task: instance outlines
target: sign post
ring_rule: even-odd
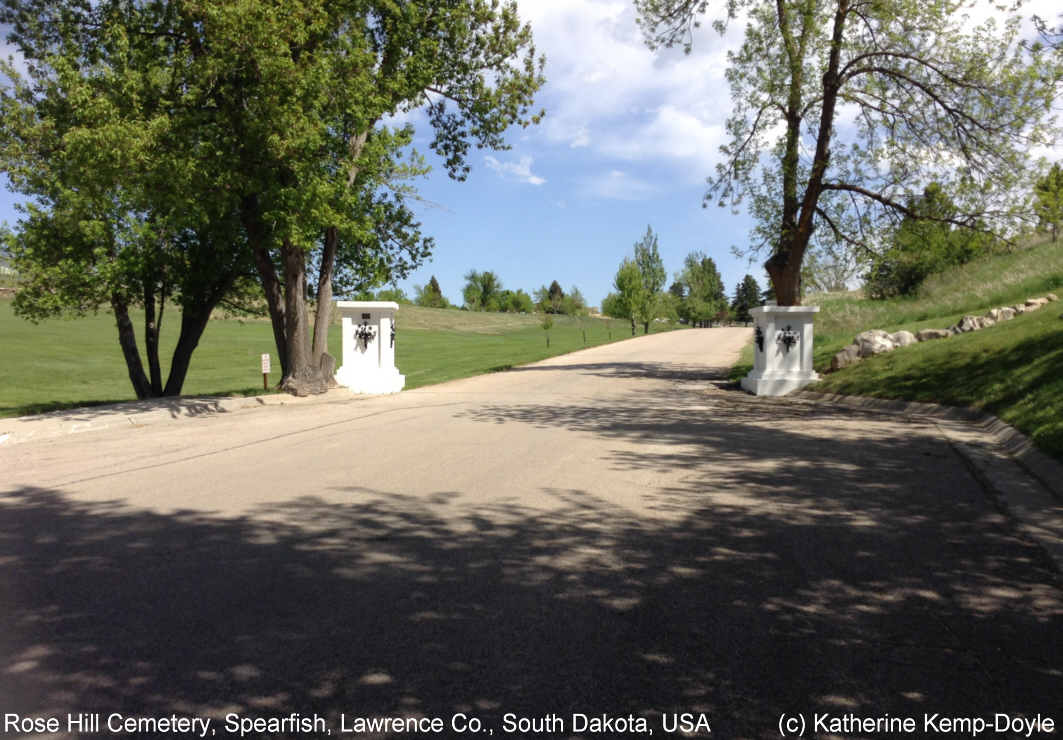
[[[268,391],[268,376],[271,370],[271,361],[269,353],[263,353],[261,356],[261,369],[263,376],[263,389]]]

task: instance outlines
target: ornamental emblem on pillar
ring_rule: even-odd
[[[788,352],[797,344],[800,339],[800,333],[792,329],[791,325],[787,325],[786,328],[777,332],[776,341],[783,345],[785,351]]]

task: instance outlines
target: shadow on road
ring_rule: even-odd
[[[859,413],[800,409],[768,419],[754,401],[734,394],[710,394],[711,411],[694,414],[664,391],[617,406],[495,406],[464,413],[478,421],[562,427],[615,440],[668,442],[671,454],[616,452],[608,463],[620,469],[684,468],[684,483],[645,493],[660,518],[640,517],[581,490],[552,490],[558,510],[532,509],[515,489],[492,505],[474,506],[444,486],[431,498],[353,486],[344,505],[305,495],[236,520],[189,512],[165,516],[114,504],[78,502],[57,490],[21,489],[0,498],[0,688],[6,711],[34,714],[117,710],[129,714],[281,714],[479,716],[500,734],[503,712],[650,716],[657,737],[662,712],[707,712],[716,737],[775,737],[779,712],[978,716],[994,712],[1052,713],[1063,693],[1063,607],[1059,576],[1038,548],[1019,538],[940,445],[887,435]],[[827,441],[801,426],[806,415],[837,413],[838,437]]]
[[[727,377],[730,368],[692,364],[686,365],[664,362],[644,362],[620,361],[618,362],[541,364],[516,367],[507,370],[512,373],[534,372],[553,372],[564,371],[610,378],[627,378],[688,381],[711,380],[722,380]]]

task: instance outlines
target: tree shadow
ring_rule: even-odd
[[[510,373],[531,372],[552,372],[563,371],[608,378],[644,379],[690,381],[724,380],[731,368],[722,366],[717,367],[698,364],[682,364],[662,362],[647,362],[617,361],[615,362],[580,363],[564,363],[523,366],[507,369]]]
[[[44,403],[16,406],[0,407],[0,413],[23,416],[35,415],[41,418],[57,418],[69,423],[85,423],[94,421],[102,417],[120,413],[132,415],[153,412],[166,412],[171,418],[201,416],[225,411],[221,403],[222,399],[234,396],[254,396],[264,394],[261,389],[243,388],[208,396],[184,396],[136,400],[114,400]]]
[[[1063,684],[1059,661],[1063,609],[1057,577],[1036,548],[1014,536],[999,515],[976,499],[949,502],[950,517],[929,516],[925,501],[894,499],[901,484],[885,482],[857,491],[832,486],[812,496],[796,477],[775,482],[770,501],[713,500],[698,482],[658,495],[686,502],[685,516],[658,520],[639,517],[582,490],[550,490],[561,505],[552,512],[525,506],[518,495],[489,505],[462,504],[462,491],[441,490],[425,498],[351,486],[346,504],[308,495],[227,520],[188,510],[164,516],[113,503],[82,503],[58,491],[26,488],[0,496],[0,607],[5,628],[0,639],[0,692],[9,713],[62,716],[77,710],[149,715],[322,714],[338,728],[339,716],[477,716],[502,735],[501,715],[600,714],[647,716],[659,737],[664,712],[707,712],[717,737],[773,737],[778,712],[823,711],[903,715],[930,710],[972,716],[998,710],[1032,715],[1056,707]]]
[[[578,489],[505,490],[487,504],[446,486],[421,497],[368,484],[296,497],[229,519],[189,510],[163,515],[116,502],[85,502],[59,490],[24,488],[0,494],[0,684],[6,712],[61,716],[77,710],[160,716],[174,713],[199,716],[321,714],[337,732],[341,716],[477,716],[503,737],[502,715],[561,715],[567,723],[555,736],[572,736],[571,713],[646,716],[657,736],[666,736],[659,718],[675,712],[707,712],[716,738],[776,738],[779,713],[974,717],[997,711],[1028,716],[1051,713],[1063,692],[1063,584],[1051,561],[998,511],[930,425],[911,422],[902,429],[865,410],[768,400],[716,389],[716,371],[650,363],[590,363],[513,371],[553,370],[676,381],[643,385],[610,401],[473,405],[455,410],[456,419],[483,425],[524,424],[607,440],[602,464],[624,478],[669,471],[668,483],[638,490],[645,511],[637,514],[598,494]]]

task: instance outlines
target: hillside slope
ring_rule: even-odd
[[[948,328],[966,314],[983,315],[989,308],[1021,302],[1063,289],[1063,244],[1041,243],[1009,254],[990,257],[930,278],[916,298],[870,301],[857,294],[826,294],[807,297],[804,303],[822,306],[816,325],[815,366],[825,377],[808,389],[823,392],[913,400],[973,407],[993,413],[1030,436],[1041,449],[1063,460],[1063,303],[1050,304],[1045,308],[976,332],[910,346],[867,359],[852,367],[827,375],[831,357],[863,330],[874,329],[918,331],[923,328]]]

